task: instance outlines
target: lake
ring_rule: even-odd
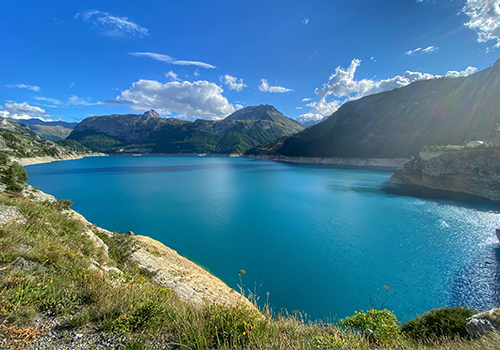
[[[29,183],[59,198],[71,199],[74,203],[73,208],[97,225],[112,231],[130,231],[156,239],[212,272],[233,288],[239,290],[239,270],[245,270],[243,277],[244,288],[260,296],[259,304],[268,301],[277,313],[282,309],[304,311],[313,319],[333,320],[352,315],[354,311],[383,306],[395,312],[399,320],[404,322],[430,309],[442,306],[464,306],[481,309],[500,305],[500,248],[494,231],[500,224],[500,208],[479,204],[469,205],[449,200],[431,200],[388,194],[381,190],[382,184],[389,179],[391,173],[354,169],[342,169],[320,166],[305,166],[250,159],[215,157],[125,157],[100,157],[28,166]]]

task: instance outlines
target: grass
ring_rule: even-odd
[[[84,229],[80,222],[69,218],[63,214],[68,204],[36,203],[15,194],[0,194],[0,205],[16,206],[26,218],[26,224],[12,222],[0,228],[0,330],[6,337],[20,337],[28,333],[35,337],[40,335],[32,326],[34,318],[40,314],[63,319],[66,326],[76,328],[92,325],[106,332],[119,334],[126,349],[154,349],[169,345],[182,349],[370,349],[487,349],[500,348],[500,335],[471,340],[461,339],[439,339],[429,343],[418,343],[393,329],[376,341],[363,328],[363,319],[346,320],[343,325],[309,321],[299,313],[281,313],[273,317],[269,310],[261,311],[240,306],[230,307],[208,304],[202,307],[196,307],[178,299],[171,290],[156,283],[150,275],[143,273],[128,259],[135,249],[134,237],[115,233],[112,237],[99,234],[109,248],[109,254],[95,247],[88,237],[82,233]],[[383,318],[393,325],[398,323],[390,312],[382,312]],[[106,265],[118,267],[123,273],[105,272],[101,267]]]

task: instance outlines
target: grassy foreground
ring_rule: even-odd
[[[374,322],[368,331],[361,332],[367,314],[346,319],[343,325],[308,322],[297,313],[272,315],[268,310],[258,311],[243,307],[230,308],[217,305],[194,306],[179,300],[170,290],[153,281],[153,276],[138,269],[128,258],[135,248],[134,237],[120,234],[106,235],[93,230],[109,247],[109,252],[95,246],[88,236],[83,234],[84,228],[81,222],[67,217],[68,202],[60,201],[56,203],[31,201],[15,193],[1,193],[0,208],[15,207],[19,210],[17,218],[0,227],[0,337],[6,339],[12,348],[29,348],[30,343],[48,331],[34,320],[44,319],[61,321],[62,329],[77,329],[84,333],[91,326],[105,333],[118,334],[123,349],[153,349],[160,348],[199,349],[362,349],[500,349],[500,335],[475,339],[438,339],[425,343],[416,341],[402,334],[393,315],[386,310],[372,313]]]

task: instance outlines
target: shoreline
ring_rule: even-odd
[[[18,163],[22,166],[25,166],[39,164],[55,162],[59,161],[74,160],[81,159],[85,157],[90,157],[107,156],[106,154],[98,153],[91,153],[93,154],[76,155],[78,154],[57,157],[51,156],[38,157],[20,158],[12,158],[12,160]]]
[[[241,155],[240,158],[246,158],[290,163],[303,164],[337,165],[340,166],[354,167],[369,168],[382,168],[386,170],[394,170],[398,168],[406,162],[406,158],[389,159],[383,158],[344,158],[336,157],[332,158],[326,157],[292,157],[277,155]]]
[[[378,168],[385,171],[394,171],[406,162],[407,158],[397,158],[393,159],[387,158],[345,158],[335,157],[331,158],[327,157],[292,157],[277,155],[256,155],[234,154],[193,153],[155,153],[135,154],[131,153],[127,154],[114,154],[94,153],[96,154],[61,157],[50,157],[16,158],[15,161],[24,166],[58,161],[80,159],[84,157],[103,156],[157,156],[180,157],[217,157],[242,158],[273,161],[298,164],[329,165],[362,168]]]

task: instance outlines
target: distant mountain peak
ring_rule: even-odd
[[[156,111],[152,109],[148,111],[143,114],[144,116],[149,117],[161,118],[161,117],[157,111],[156,113]]]
[[[224,119],[225,121],[234,120],[246,120],[250,121],[257,120],[269,120],[273,121],[284,120],[286,119],[291,121],[300,125],[301,124],[285,116],[272,105],[261,105],[255,106],[251,106],[240,109],[236,111]]]

